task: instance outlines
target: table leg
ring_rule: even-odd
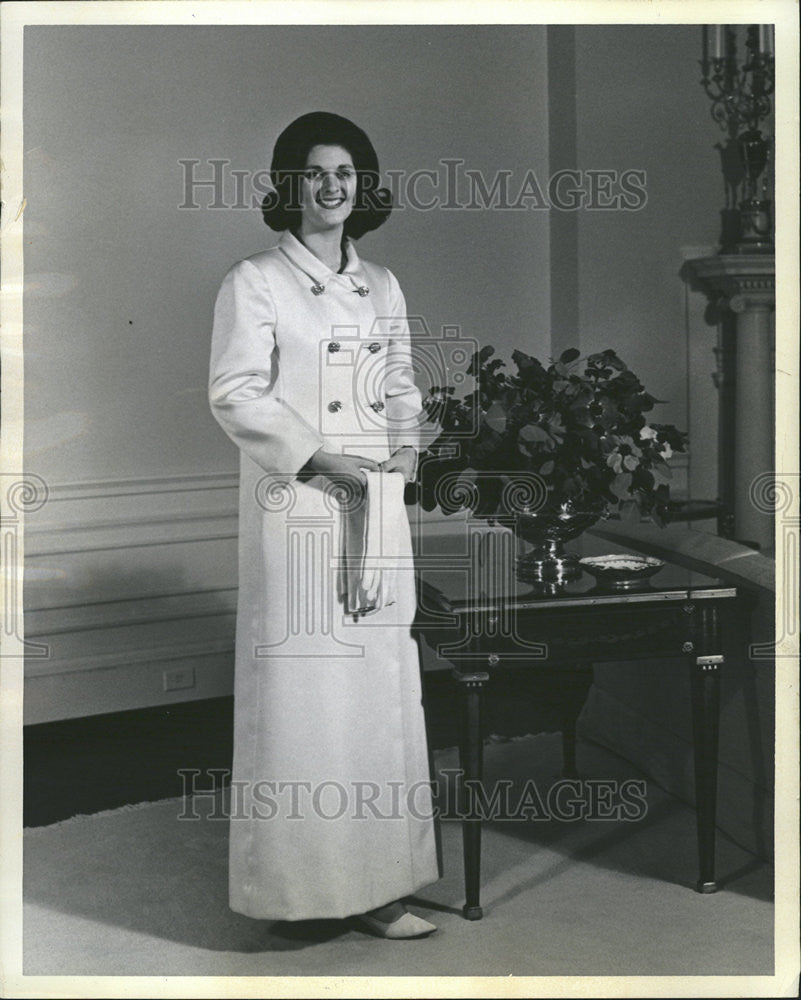
[[[475,788],[483,779],[483,749],[481,719],[483,685],[490,679],[486,672],[463,673],[454,669],[453,676],[461,688],[461,726],[459,756],[462,778],[458,790],[458,807],[462,820],[466,900],[463,910],[464,917],[469,920],[481,920],[480,891],[481,817],[476,808]]]
[[[562,747],[563,759],[562,778],[576,778],[578,774],[576,762],[576,717],[570,716],[562,719]]]
[[[711,893],[717,890],[715,878],[715,832],[720,702],[720,675],[723,662],[723,655],[698,656],[692,666],[692,692],[696,809],[700,876],[695,888],[702,893]]]
[[[562,747],[563,760],[562,777],[572,779],[578,777],[576,754],[576,735],[577,721],[586,701],[589,687],[592,682],[592,665],[581,662],[572,672],[562,674],[565,683],[561,693],[560,713],[561,717]]]

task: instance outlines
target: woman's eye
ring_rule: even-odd
[[[344,181],[352,179],[356,177],[356,171],[352,168],[341,168],[334,170],[327,171],[317,167],[304,169],[303,176],[308,182],[320,181],[324,176],[329,175],[335,177],[337,180]]]

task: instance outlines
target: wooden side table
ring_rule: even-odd
[[[453,663],[452,678],[459,692],[461,722],[459,756],[463,778],[459,801],[463,830],[466,898],[463,915],[472,921],[482,917],[480,898],[481,817],[467,791],[483,781],[482,720],[485,696],[491,696],[494,680],[506,673],[559,671],[563,675],[594,663],[684,658],[691,677],[699,872],[696,889],[704,893],[715,892],[715,834],[718,740],[724,621],[739,597],[735,588],[668,564],[644,591],[609,593],[600,591],[585,577],[558,594],[538,595],[533,586],[517,582],[505,593],[481,596],[460,594],[460,574],[437,567],[419,568],[422,580],[442,596],[437,609],[421,607],[415,627],[440,656]],[[563,715],[563,746],[565,774],[575,773],[575,723],[583,705],[583,695],[577,704],[568,700]]]

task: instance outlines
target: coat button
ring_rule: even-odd
[[[311,286],[311,290],[314,295],[321,295],[324,291],[324,284],[316,283]]]
[[[333,413],[333,412],[337,412],[342,409],[342,402],[337,400],[333,400],[328,405],[328,410]]]
[[[365,286],[359,286],[356,290],[361,297],[366,297],[369,293],[369,289]]]
[[[369,344],[368,348],[371,353],[377,353],[381,348],[381,344],[377,342],[373,342]]]
[[[340,349],[340,342],[333,341],[328,343],[328,351],[331,353],[337,353]]]
[[[370,404],[373,409],[377,412],[383,411],[385,404],[381,401],[377,401]]]

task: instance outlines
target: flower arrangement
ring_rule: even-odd
[[[581,358],[578,349],[568,349],[546,367],[538,360],[516,349],[511,356],[517,373],[508,374],[492,346],[485,346],[473,354],[466,374],[475,377],[475,390],[457,399],[454,386],[432,386],[423,402],[428,421],[439,425],[440,431],[424,453],[420,462],[417,499],[426,511],[440,505],[447,514],[466,507],[479,517],[511,513],[509,498],[518,497],[511,507],[520,510],[521,497],[530,496],[523,508],[530,507],[532,481],[541,488],[532,508],[560,512],[630,507],[662,524],[669,500],[670,456],[685,449],[686,435],[672,425],[649,422],[646,416],[658,402],[614,351],[606,350]],[[441,487],[444,478],[450,483],[446,492]]]

